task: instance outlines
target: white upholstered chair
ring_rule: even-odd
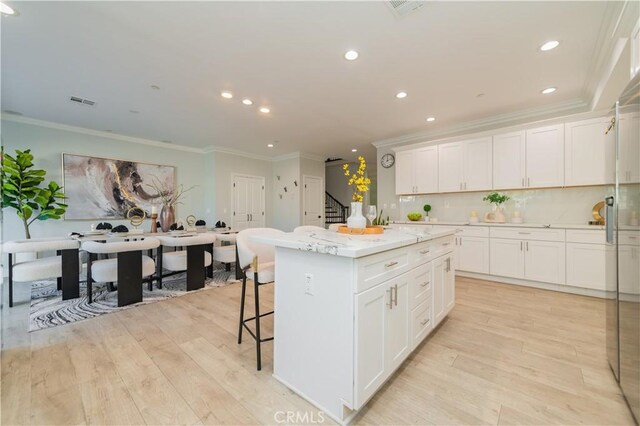
[[[329,225],[328,229],[332,231],[336,231],[342,226],[346,226],[346,224],[342,223],[334,223]]]
[[[9,306],[13,307],[13,282],[28,282],[51,278],[58,278],[58,290],[62,290],[62,296],[63,300],[79,297],[79,276],[80,266],[78,253],[80,244],[76,239],[66,238],[45,238],[41,239],[33,239],[10,241],[3,243],[3,249],[8,255],[8,270]],[[56,255],[19,262],[14,264],[14,255],[22,253],[41,253],[43,252],[56,252]]]
[[[242,336],[243,328],[246,328],[256,342],[257,364],[257,370],[261,370],[261,350],[260,346],[262,342],[273,340],[273,337],[266,338],[262,338],[260,332],[260,318],[274,313],[272,311],[260,314],[259,299],[259,287],[266,284],[274,282],[275,276],[275,247],[271,245],[259,243],[251,240],[251,237],[258,235],[279,235],[285,232],[276,229],[268,228],[252,228],[238,232],[236,241],[238,252],[239,267],[244,271],[242,286],[239,327],[238,344],[242,343]],[[244,309],[245,301],[247,276],[253,277],[254,284],[255,316],[250,318],[244,318]],[[255,333],[245,324],[250,321],[255,321]]]
[[[231,264],[236,263],[236,234],[216,234],[216,240],[221,242],[221,244],[217,246],[214,246],[213,253],[213,259],[218,262],[224,264],[227,271],[229,271]]]
[[[309,232],[326,231],[326,229],[321,227],[309,225],[305,226],[300,226],[296,227],[293,231],[294,233]]]
[[[92,292],[93,282],[118,283],[118,306],[124,306],[142,301],[142,282],[148,282],[151,288],[152,277],[155,271],[155,261],[142,252],[160,247],[160,241],[155,238],[146,237],[141,240],[108,242],[84,241],[81,247],[88,253],[87,272],[87,292],[88,302],[92,304]],[[116,254],[115,258],[96,260],[97,254]]]
[[[205,233],[197,235],[180,237],[172,236],[161,236],[155,237],[160,241],[161,245],[158,250],[158,254],[156,258],[156,273],[158,288],[162,288],[162,278],[168,276],[185,271],[187,272],[187,291],[193,290],[204,287],[206,273],[205,269],[212,265],[212,255],[213,245],[216,240],[216,235],[212,233]],[[175,251],[165,251],[164,247],[170,247],[176,249]],[[163,274],[163,268],[171,272],[167,274]]]

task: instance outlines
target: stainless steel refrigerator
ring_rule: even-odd
[[[636,421],[640,421],[640,210],[640,74],[626,88],[615,104],[612,125],[609,130],[615,132],[615,140],[616,148],[615,165],[610,164],[612,170],[615,170],[615,184],[609,188],[609,196],[605,199],[607,244],[606,257],[606,298],[607,352],[610,365]]]

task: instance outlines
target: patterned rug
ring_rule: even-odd
[[[50,280],[34,281],[31,286],[30,323],[29,331],[35,331],[83,320],[144,304],[152,303],[187,294],[186,289],[186,272],[163,279],[163,288],[159,289],[154,285],[153,291],[148,291],[146,282],[143,286],[143,302],[123,307],[117,307],[117,291],[109,292],[105,283],[93,284],[93,302],[88,305],[86,295],[86,280],[80,282],[80,298],[63,301],[61,297],[61,291],[57,290],[56,280]],[[236,282],[234,271],[214,270],[212,278],[208,278],[203,289],[195,291],[201,291],[211,288],[224,286]]]

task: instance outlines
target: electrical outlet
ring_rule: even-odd
[[[309,273],[305,274],[305,294],[313,295],[314,293],[313,279],[313,275]]]

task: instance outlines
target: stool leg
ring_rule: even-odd
[[[8,257],[8,265],[9,269],[8,273],[9,297],[9,307],[13,307],[13,254],[9,252]]]
[[[242,340],[243,327],[244,313],[245,304],[246,284],[246,274],[243,278],[241,295],[240,316],[239,325],[238,340],[238,344],[241,344]]]
[[[257,370],[260,371],[261,369],[261,346],[260,323],[259,295],[259,289],[258,276],[257,271],[254,275],[255,304],[256,338],[256,346],[257,366]]]

